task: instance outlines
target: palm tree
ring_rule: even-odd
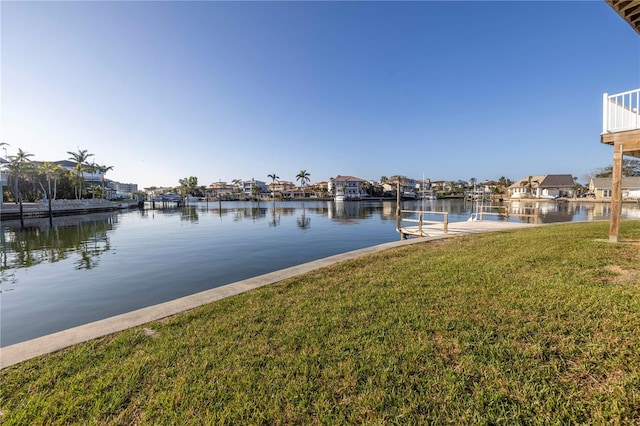
[[[91,174],[91,182],[92,182],[91,186],[92,198],[95,199],[95,192],[96,186],[97,185],[93,184],[95,174],[98,173],[98,168],[99,166],[94,162],[85,165],[85,170],[86,172]]]
[[[22,177],[27,173],[28,169],[28,164],[32,160],[28,159],[34,155],[26,152],[19,148],[17,154],[14,156],[9,156],[9,167],[11,171],[14,178],[14,196],[16,204],[20,203],[22,198],[18,187],[20,177]]]
[[[19,148],[17,154],[9,157],[10,162],[9,167],[13,175],[14,183],[14,192],[15,202],[19,205],[20,213],[21,227],[24,229],[22,196],[19,190],[19,178],[29,172],[30,159],[28,158],[34,155],[26,152]]]
[[[76,173],[78,186],[78,190],[76,193],[76,198],[80,200],[83,190],[83,183],[82,172],[86,167],[86,163],[89,157],[93,156],[93,154],[89,154],[87,150],[82,150],[78,149],[78,152],[73,152],[69,151],[66,153],[70,155],[69,160],[76,161]]]
[[[475,199],[476,195],[476,186],[477,180],[475,177],[471,177],[469,181],[469,185],[471,189],[472,193],[472,199]]]
[[[533,180],[533,176],[528,176],[527,180],[521,182],[521,186],[525,186],[527,187],[527,191],[530,196],[533,195],[532,192],[533,183],[539,183],[538,180]]]
[[[498,188],[497,192],[500,193],[504,193],[506,188],[510,186],[513,182],[509,179],[508,179],[503,176],[501,176],[498,181]]]
[[[363,181],[361,182],[360,183],[360,191],[363,192],[368,195],[371,196],[372,186],[370,182],[368,181]]]
[[[275,181],[278,180],[279,180],[279,176],[278,176],[274,173],[272,174],[268,174],[268,177],[272,179],[272,198],[276,198],[274,197],[274,193],[273,186],[275,185]]]
[[[8,143],[0,142],[0,147],[5,146],[11,146]],[[6,152],[6,148],[2,148],[5,150],[5,157],[7,157]]]
[[[241,186],[242,182],[242,180],[240,179],[233,179],[232,182],[233,186],[234,184],[234,189],[237,194],[238,194],[238,198],[240,198],[239,196],[242,190]]]
[[[296,180],[299,181],[304,193],[305,185],[306,183],[310,182],[310,177],[309,179],[310,174],[305,170],[301,170],[296,176]]]
[[[1,163],[0,161],[0,167],[3,162],[8,162],[6,151],[6,148],[3,148],[5,152],[5,157]],[[3,199],[2,188],[0,185],[0,202],[3,202]],[[10,144],[2,142],[1,144],[0,142],[0,147],[7,146]]]
[[[106,198],[105,183],[105,175],[108,171],[113,170],[114,166],[98,165],[97,167],[97,171],[101,174],[102,198]]]
[[[254,199],[259,203],[260,199],[260,195],[262,191],[262,189],[259,185],[258,186],[252,178],[251,194]]]
[[[56,187],[57,177],[56,178],[57,172],[61,169],[60,165],[54,165],[49,162],[44,162],[40,168],[39,166],[39,171],[44,174],[46,178],[48,191],[44,191],[47,197],[48,203],[49,215],[50,223],[52,220],[52,199],[56,196],[52,191],[51,184],[51,180],[54,179],[54,188]]]

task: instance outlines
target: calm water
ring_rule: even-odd
[[[234,202],[199,204],[182,209],[135,211],[55,218],[51,227],[46,219],[26,221],[27,229],[21,231],[16,222],[3,222],[1,227],[0,312],[0,345],[4,346],[240,280],[328,256],[399,239],[395,229],[395,202],[304,202],[248,203]],[[541,222],[577,221],[608,219],[609,204],[577,203],[539,203]],[[450,222],[466,220],[471,213],[471,204],[459,199],[404,203],[403,209],[450,211]],[[640,208],[624,205],[623,217],[640,218]],[[512,211],[523,209],[526,205],[513,202]]]

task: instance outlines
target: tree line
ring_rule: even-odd
[[[16,155],[8,155],[4,166],[8,176],[8,184],[3,194],[5,200],[19,204],[23,202],[33,202],[41,200],[99,198],[107,198],[108,189],[106,185],[105,176],[108,171],[113,170],[113,166],[102,165],[88,161],[95,155],[80,149],[76,152],[68,151],[69,159],[75,163],[74,169],[70,170],[50,162],[40,162],[32,161],[33,154],[29,153],[18,148]],[[85,182],[84,173],[90,173],[94,175],[100,175],[99,184]],[[0,146],[7,146],[7,143],[0,143]]]

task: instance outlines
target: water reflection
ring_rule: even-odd
[[[191,205],[190,205],[183,207],[181,210],[181,215],[180,219],[184,221],[188,221],[194,223],[198,222],[199,217],[198,215],[198,211],[196,207]]]
[[[306,210],[303,206],[301,217],[297,218],[297,225],[299,229],[306,230],[310,228],[310,226],[311,218],[306,216]]]
[[[510,208],[510,214],[516,214],[520,213],[531,214],[536,208],[538,211],[540,223],[551,223],[575,221],[580,221],[609,220],[611,212],[611,207],[609,203],[579,202],[558,202],[513,201],[504,204]],[[623,203],[621,211],[621,218],[626,219],[635,219],[640,218],[640,207],[635,203]]]
[[[26,221],[27,229],[21,231],[19,222],[3,222],[1,230],[0,274],[2,295],[0,333],[0,345],[10,344],[230,283],[336,254],[397,240],[399,236],[395,229],[396,201],[366,201],[337,203],[324,201],[195,203],[183,209],[163,209],[55,218],[51,227],[47,219]],[[592,220],[607,219],[611,210],[609,204],[587,203],[517,202],[501,204],[515,214],[537,209],[541,222]],[[462,200],[402,202],[401,210],[423,210],[448,213],[450,222],[467,220],[475,204]],[[640,218],[640,208],[636,205],[623,204],[623,218]],[[485,220],[505,220],[492,215]],[[510,216],[509,221],[526,220]]]
[[[329,203],[326,210],[329,218],[342,223],[353,223],[359,220],[367,219],[371,217],[376,213],[380,213],[383,211],[382,204],[375,205],[375,204],[359,202],[338,202],[334,203]],[[395,216],[395,206],[392,210]],[[392,203],[384,203],[388,205]]]
[[[98,265],[101,254],[110,250],[109,232],[113,230],[118,222],[118,213],[104,213],[86,216],[69,216],[56,218],[53,227],[46,219],[29,221],[24,229],[20,229],[19,222],[5,221],[0,230],[0,238],[2,246],[0,277],[2,283],[13,281],[15,269],[27,268],[44,263],[55,263],[63,260],[72,259],[75,270],[92,269]]]
[[[0,238],[2,245],[0,275],[2,281],[10,281],[14,269],[26,268],[43,263],[53,263],[72,258],[76,270],[93,269],[98,265],[102,254],[110,249],[109,233],[118,222],[118,213],[104,213],[85,216],[69,216],[57,218],[52,227],[46,219],[30,220],[22,231],[17,222],[5,221],[0,231]],[[249,220],[255,222],[265,221],[270,228],[280,227],[284,218],[294,217],[296,227],[301,230],[311,230],[312,216],[317,216],[338,224],[355,224],[377,218],[383,221],[395,221],[396,202],[336,202],[318,201],[314,202],[276,202],[263,204],[247,203],[233,203],[214,205],[210,208],[202,202],[179,209],[140,211],[140,217],[154,219],[155,215],[170,216],[179,215],[181,221],[197,223],[205,216],[231,217],[233,222]],[[508,208],[510,219],[533,223],[534,211],[540,223],[548,223],[587,220],[608,220],[611,208],[609,203],[516,201],[491,205],[496,208],[502,206]],[[475,204],[464,200],[426,200],[403,202],[400,209],[448,212],[450,222],[467,220]],[[622,207],[622,218],[640,218],[640,209],[637,204],[625,203]],[[507,220],[494,216],[485,216],[485,220]]]

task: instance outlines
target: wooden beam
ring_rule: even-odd
[[[640,1],[636,0],[605,0],[618,15],[624,20],[640,35]]]
[[[612,176],[611,199],[610,229],[609,236],[609,242],[618,242],[619,228],[621,209],[622,189],[621,185],[622,175],[623,145],[618,143],[614,145]]]
[[[621,145],[623,150],[624,155],[640,158],[640,130],[611,133],[605,133],[601,135],[601,143],[617,146],[617,145]]]

